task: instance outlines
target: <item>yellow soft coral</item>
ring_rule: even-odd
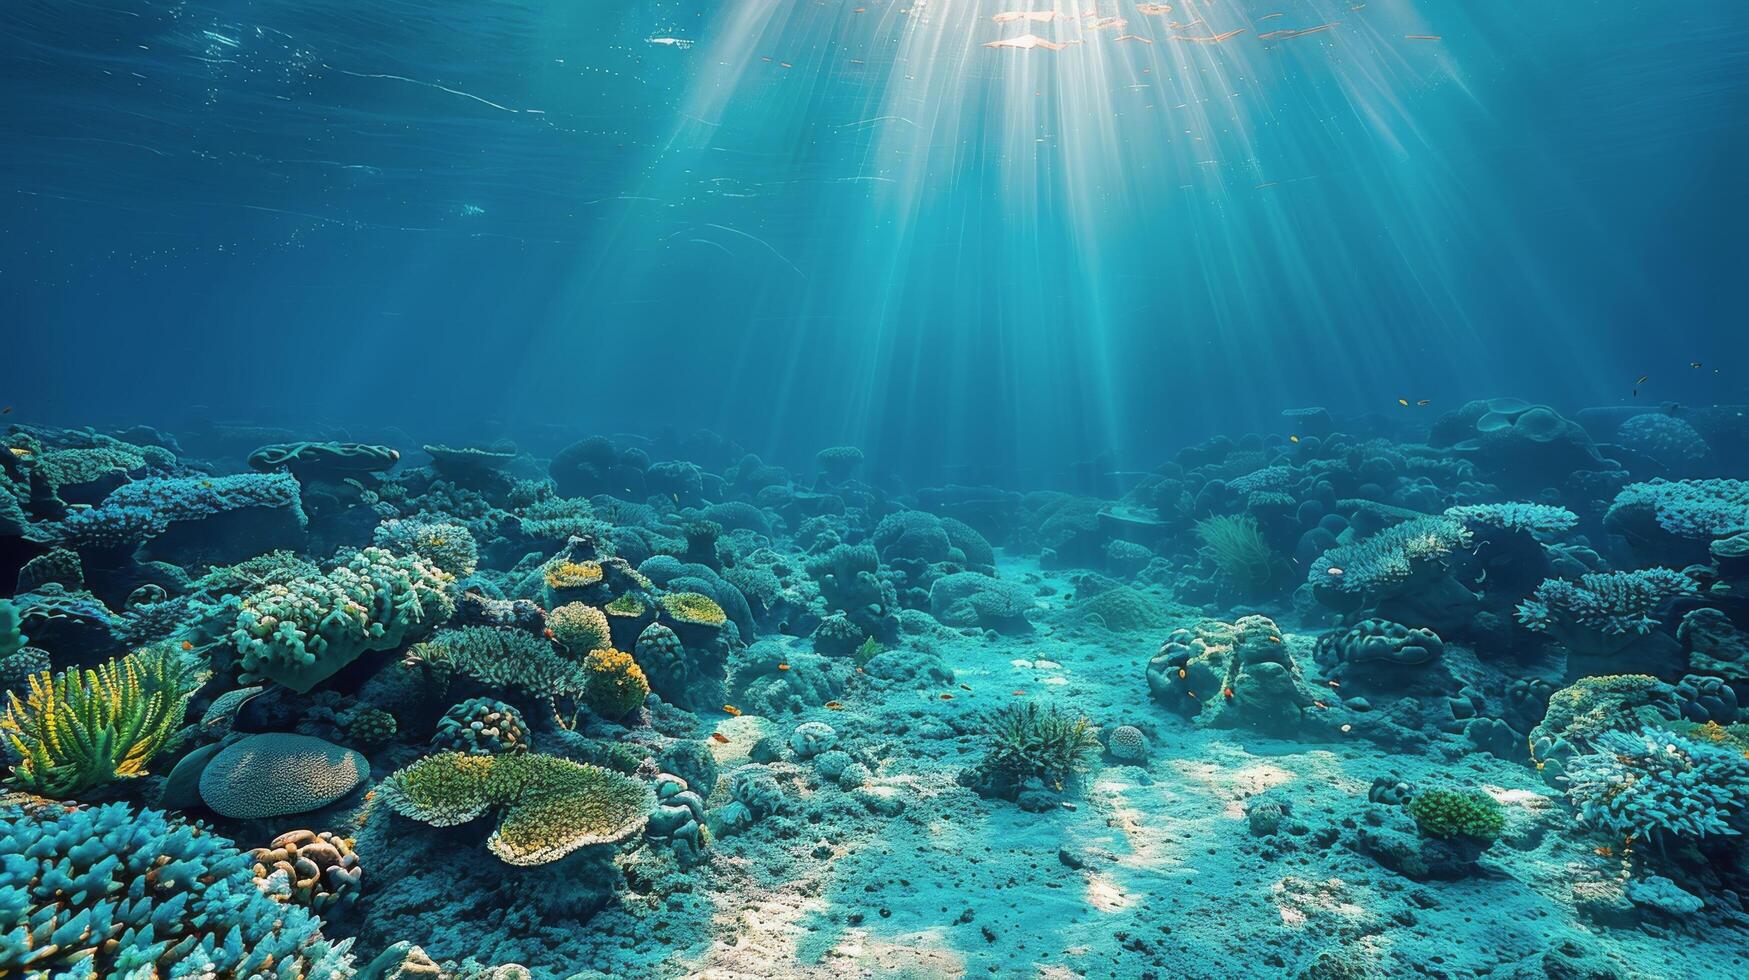
[[[700,593],[689,592],[668,593],[660,597],[661,605],[671,617],[680,622],[716,626],[722,626],[727,620],[725,612],[716,601]]]
[[[83,672],[71,669],[54,676],[47,672],[31,676],[26,700],[10,693],[4,717],[0,717],[0,731],[19,758],[10,780],[19,788],[45,796],[66,798],[113,781],[144,775],[148,763],[173,740],[183,721],[188,698],[206,677],[168,647],[149,647]]]
[[[550,589],[578,589],[599,583],[603,577],[603,571],[600,563],[595,561],[575,562],[556,559],[545,567],[545,582]]]
[[[583,660],[586,673],[585,701],[593,711],[605,718],[618,721],[642,705],[650,690],[646,677],[631,655],[613,648],[594,650]]]

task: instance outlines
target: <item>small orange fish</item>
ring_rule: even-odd
[[[1026,692],[1017,689],[1010,693],[1014,696],[1024,696]]]
[[[829,701],[824,705],[827,709],[837,711],[843,710],[843,706],[840,702],[833,700],[834,701]]]
[[[742,715],[742,710],[731,704],[725,704],[721,707],[726,713],[733,717],[738,717]]]
[[[1268,637],[1269,642],[1277,643],[1278,644],[1283,642],[1281,638],[1277,636],[1272,635]]]
[[[1326,709],[1330,706],[1324,702],[1320,700],[1314,700],[1313,704],[1317,707],[1321,709]]]
[[[1604,845],[1593,849],[1598,856],[1605,857],[1612,857],[1616,854],[1612,846]]]
[[[1178,679],[1185,679],[1187,676],[1187,670],[1181,667],[1178,671]]]
[[[549,640],[555,640],[556,635],[553,629],[548,627],[543,630],[543,636]]]
[[[1334,689],[1340,689],[1340,683],[1335,680],[1327,681],[1328,686]]]
[[[719,732],[712,732],[711,735],[712,740],[720,744],[729,744],[731,740],[726,736]]]
[[[1225,687],[1222,693],[1224,698],[1231,699],[1235,696],[1235,693],[1231,687]]]
[[[1301,441],[1299,436],[1295,435],[1290,435],[1288,440],[1292,443],[1297,444]]]
[[[943,693],[940,695],[940,699],[945,701],[949,701],[954,699],[954,695],[950,693]]]
[[[181,649],[184,651],[191,651],[194,649],[194,645],[191,641],[185,640],[181,644]]]
[[[787,663],[781,663],[777,665],[777,670],[782,671],[787,671],[791,669]]]

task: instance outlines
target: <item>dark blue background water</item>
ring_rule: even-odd
[[[1060,51],[983,48],[1028,27],[992,22],[1002,3],[701,3],[109,2],[10,2],[0,12],[0,398],[24,421],[181,423],[206,417],[337,424],[455,440],[506,434],[539,446],[584,433],[708,426],[782,460],[848,440],[920,475],[943,464],[1043,469],[1115,448],[1123,465],[1142,466],[1203,435],[1277,427],[1284,406],[1431,415],[1466,398],[1509,393],[1566,407],[1631,402],[1634,378],[1651,374],[1640,401],[1745,402],[1744,282],[1749,273],[1749,5],[1729,2],[1213,3],[1181,30],[1124,2],[1098,8],[1130,23],[1102,30],[1072,19],[1029,28],[1069,45]],[[1321,33],[1266,41],[1258,35],[1336,21]],[[1247,32],[1215,45],[1172,39],[1233,29]]]

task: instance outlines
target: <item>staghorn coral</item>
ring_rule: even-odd
[[[1314,561],[1308,572],[1308,582],[1316,587],[1349,593],[1391,593],[1401,590],[1433,568],[1441,567],[1447,556],[1469,544],[1470,534],[1456,518],[1424,515],[1387,528],[1357,542],[1330,549]]]
[[[373,546],[359,551],[323,574],[297,576],[269,582],[241,599],[231,636],[240,655],[244,682],[266,677],[303,694],[367,651],[391,650],[438,627],[454,613],[453,577],[421,558],[398,556]]]
[[[640,780],[596,766],[535,754],[480,756],[446,753],[421,759],[386,778],[379,788],[379,801],[402,816],[442,828],[471,821],[493,810],[502,810],[498,826],[488,840],[488,848],[507,864],[527,866],[553,862],[582,847],[615,843],[641,832],[656,802],[652,788]]]
[[[1443,515],[1471,525],[1480,525],[1514,531],[1522,531],[1540,535],[1550,535],[1569,530],[1578,524],[1578,516],[1565,508],[1556,506],[1530,503],[1497,503],[1455,506],[1446,510]]]
[[[0,934],[0,975],[141,980],[152,977],[283,977],[307,980],[344,980],[354,974],[346,943],[331,944],[321,937],[319,921],[304,909],[274,901],[257,887],[249,859],[228,841],[197,825],[174,822],[160,810],[136,810],[119,803],[87,808],[11,803],[0,805]]]
[[[1013,787],[1016,791],[1028,781],[1037,780],[1058,788],[1088,765],[1100,749],[1095,729],[1086,718],[1068,713],[1055,704],[1043,707],[1035,700],[1007,706],[990,717],[986,725],[986,752],[978,768],[999,787]]]
[[[67,798],[118,780],[142,776],[154,757],[171,744],[183,722],[189,697],[205,678],[176,651],[163,646],[144,649],[91,670],[32,675],[26,699],[9,692],[6,713],[0,720],[0,731],[19,758],[8,781],[27,791],[51,797]]]
[[[540,698],[581,695],[587,684],[586,673],[578,660],[558,653],[545,639],[519,629],[503,627],[465,627],[441,631],[430,640],[414,647],[411,654],[419,659],[447,666],[487,686],[520,692]]]
[[[1517,618],[1530,630],[1548,633],[1574,651],[1591,656],[1609,656],[1627,649],[1638,639],[1656,631],[1661,621],[1655,615],[1666,598],[1694,592],[1694,583],[1680,572],[1659,567],[1632,571],[1584,574],[1577,583],[1562,579],[1547,579],[1518,607]]]

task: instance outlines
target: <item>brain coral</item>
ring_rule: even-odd
[[[424,758],[386,778],[379,794],[384,804],[403,816],[441,827],[468,822],[494,809],[503,809],[499,825],[487,842],[490,850],[509,865],[536,865],[554,861],[582,847],[618,842],[641,832],[656,802],[652,788],[641,780],[592,765],[536,754],[477,756],[448,753]]]
[[[278,903],[258,889],[247,858],[224,839],[196,825],[174,823],[163,813],[114,803],[85,809],[48,805],[0,805],[0,948],[0,975],[139,980],[154,977],[295,977],[307,980],[343,980],[354,973],[344,946],[330,945],[319,933],[320,922],[304,909]]]
[[[199,780],[200,797],[214,812],[232,819],[268,818],[308,812],[325,806],[348,794],[369,775],[369,763],[362,754],[315,737],[284,733],[250,735],[221,750],[207,765]]]

